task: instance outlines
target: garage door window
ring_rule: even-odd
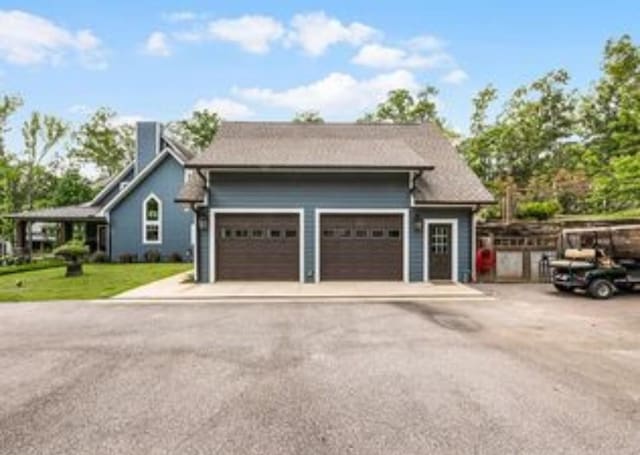
[[[387,234],[390,239],[399,239],[400,237],[400,230],[388,230]]]

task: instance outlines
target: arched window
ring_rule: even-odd
[[[156,196],[152,194],[143,201],[143,242],[147,244],[157,244],[162,242],[162,201]]]

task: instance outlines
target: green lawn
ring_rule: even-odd
[[[182,272],[191,270],[193,266],[187,263],[160,263],[156,264],[84,264],[84,276],[79,277],[65,278],[65,267],[58,267],[49,269],[9,274],[0,277],[0,301],[22,301],[107,298],[144,284]],[[22,283],[21,287],[17,286],[18,281]]]

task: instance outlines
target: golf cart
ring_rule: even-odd
[[[619,226],[567,229],[562,230],[559,246],[559,259],[549,262],[552,269],[552,283],[559,292],[572,292],[576,289],[584,290],[592,297],[598,299],[607,299],[621,291],[632,291],[636,285],[640,285],[640,225],[623,225]]]

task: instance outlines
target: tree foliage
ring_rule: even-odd
[[[101,107],[84,123],[72,134],[72,144],[69,150],[69,158],[73,161],[80,164],[89,164],[95,166],[102,178],[110,178],[122,170],[133,158],[135,145],[134,134],[134,129],[132,125],[124,125],[115,124],[116,113],[110,109]]]
[[[616,40],[609,40],[605,45],[601,76],[587,93],[581,94],[569,88],[569,74],[564,70],[553,71],[534,81],[515,90],[492,120],[488,114],[499,93],[491,86],[481,90],[474,99],[470,128],[471,135],[460,144],[460,151],[473,169],[497,195],[501,194],[501,182],[510,179],[523,195],[525,201],[558,200],[564,213],[595,212],[640,207],[639,183],[640,179],[640,47],[634,44],[628,35]]]
[[[23,105],[23,100],[20,96],[14,95],[3,95],[0,99],[0,157],[5,156],[7,152],[5,148],[5,144],[4,137],[9,130],[8,123],[9,118]]]
[[[184,145],[194,148],[196,152],[200,152],[207,148],[213,141],[220,125],[220,118],[216,113],[206,110],[202,110],[193,112],[190,118],[176,122],[167,125],[168,131],[180,140]]]
[[[303,123],[320,124],[324,123],[324,119],[323,119],[318,111],[307,111],[297,112],[292,120],[294,124],[295,123]]]
[[[84,177],[77,168],[69,168],[56,181],[53,190],[50,201],[53,206],[65,206],[83,203],[89,201],[93,196],[95,192],[88,178]]]

